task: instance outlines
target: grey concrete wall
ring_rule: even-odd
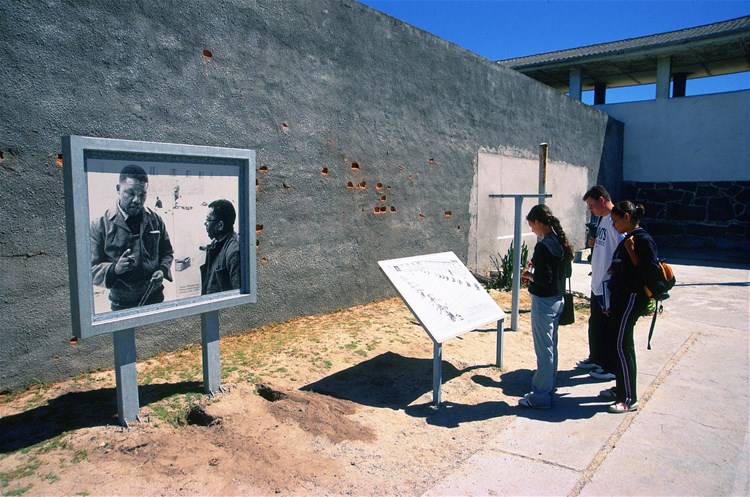
[[[750,100],[750,90],[727,93],[596,106],[625,125],[624,141],[623,180],[635,182],[681,182],[750,181]]]
[[[586,168],[591,182],[600,174],[608,116],[551,89],[428,34],[348,0],[123,1],[119,2],[33,0],[0,3],[0,184],[0,279],[0,391],[34,381],[49,381],[113,364],[111,338],[102,336],[71,344],[60,149],[60,137],[68,134],[257,149],[258,157],[257,213],[263,229],[257,234],[259,303],[220,313],[223,335],[298,316],[324,312],[395,295],[375,263],[380,259],[451,250],[466,261],[470,223],[470,197],[478,150],[505,147],[534,152],[540,142],[548,142],[556,160]],[[199,340],[199,319],[195,316],[137,330],[138,358]]]

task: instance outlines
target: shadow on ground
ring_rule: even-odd
[[[351,401],[363,405],[382,408],[403,409],[424,394],[432,391],[433,369],[433,359],[407,357],[391,352],[387,352],[303,387],[300,389]],[[444,360],[442,366],[442,379],[444,383],[472,369],[485,366],[477,366],[460,370]]]
[[[515,409],[503,401],[490,401],[477,404],[464,404],[448,401],[442,401],[439,407],[435,407],[432,403],[420,404],[406,407],[405,412],[409,415],[415,417],[423,417],[428,424],[448,428],[457,428],[460,424],[481,421],[503,416],[515,414]]]
[[[118,424],[117,413],[116,388],[104,388],[102,389],[66,393],[50,400],[44,405],[30,409],[21,413],[0,418],[0,453],[8,453],[35,445],[69,431],[88,427]],[[152,384],[139,387],[139,405],[144,406],[173,395],[194,392],[202,392],[202,382],[181,382],[170,384]]]
[[[552,409],[531,409],[513,405],[509,407],[510,412],[501,413],[554,422],[560,422],[572,419],[588,419],[601,412],[605,412],[611,401],[607,402],[598,397],[585,396],[579,397],[566,392],[558,392],[555,396],[555,402]],[[521,398],[530,391],[534,371],[526,369],[520,369],[502,374],[499,381],[482,375],[476,375],[471,379],[482,386],[492,388],[498,388],[507,396]],[[601,383],[604,390],[612,385],[609,381],[596,380],[580,369],[558,371],[557,382],[558,389],[582,384]]]
[[[406,413],[412,416],[425,418],[426,422],[431,425],[454,428],[461,424],[485,420],[502,416],[515,416],[551,422],[559,422],[575,419],[588,419],[599,413],[605,412],[608,404],[597,397],[574,397],[567,393],[557,394],[554,407],[547,410],[530,409],[521,407],[515,404],[511,405],[503,401],[491,401],[468,405],[447,401],[442,403],[437,409],[430,403],[409,406],[405,409]],[[534,371],[526,369],[503,373],[498,380],[482,375],[474,375],[471,380],[484,387],[497,389],[507,396],[520,398],[529,391]],[[584,383],[596,383],[601,382],[578,370],[558,372],[558,387],[566,387]],[[603,388],[610,384],[605,382]]]
[[[300,389],[351,401],[363,405],[380,408],[403,409],[407,415],[424,418],[428,424],[453,428],[465,423],[487,420],[495,417],[511,415],[556,422],[572,419],[585,419],[605,410],[607,404],[597,398],[587,397],[574,397],[567,393],[557,395],[555,408],[547,410],[526,409],[501,400],[484,402],[476,404],[462,404],[445,399],[436,409],[432,402],[410,405],[432,389],[433,360],[407,357],[391,352],[387,352],[378,356],[305,386]],[[533,371],[525,369],[503,373],[498,380],[481,374],[474,375],[471,380],[484,387],[498,390],[498,395],[521,398],[530,388]],[[578,384],[599,382],[579,370],[558,372],[558,387],[566,387]],[[487,366],[474,366],[461,371],[443,360],[443,384],[473,369],[481,369]],[[610,385],[604,381],[603,388]]]

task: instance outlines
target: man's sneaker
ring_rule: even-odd
[[[611,413],[619,413],[617,414],[625,413],[637,410],[639,406],[637,401],[631,404],[627,404],[623,402],[617,402],[609,406],[608,411]]]
[[[589,375],[595,379],[604,380],[612,380],[616,378],[614,374],[605,371],[601,368],[597,368],[589,371]]]
[[[599,397],[603,398],[607,400],[615,400],[616,398],[616,394],[614,388],[611,388],[600,391],[599,396]]]
[[[589,370],[594,369],[600,369],[601,367],[587,358],[576,363],[576,367],[583,369]]]

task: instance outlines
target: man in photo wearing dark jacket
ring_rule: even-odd
[[[238,234],[234,231],[234,223],[236,219],[236,210],[230,201],[223,199],[213,201],[209,205],[209,212],[204,223],[207,232],[212,241],[206,248],[206,263],[200,267],[201,273],[201,291],[203,295],[231,290],[240,288],[240,278],[241,272]]]
[[[171,270],[173,259],[173,249],[162,218],[152,210],[145,206],[148,188],[148,175],[142,167],[132,164],[124,167],[121,171],[116,189],[118,195],[117,204],[91,223],[90,230],[92,269],[92,280],[94,285],[107,287],[112,310],[118,310],[162,302],[164,298],[163,289],[163,279],[172,281]]]

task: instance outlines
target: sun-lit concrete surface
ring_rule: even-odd
[[[638,386],[641,408],[625,416],[606,413],[606,402],[596,398],[598,391],[611,383],[577,382],[574,375],[558,391],[559,398],[554,409],[543,411],[519,411],[519,417],[492,441],[467,460],[461,468],[438,483],[424,495],[748,495],[749,453],[748,445],[750,372],[750,272],[747,266],[719,267],[709,264],[681,262],[673,264],[678,281],[657,323],[651,350],[645,350],[650,318],[641,319],[636,328],[635,339],[638,357]],[[588,294],[588,264],[574,264],[573,289]]]

